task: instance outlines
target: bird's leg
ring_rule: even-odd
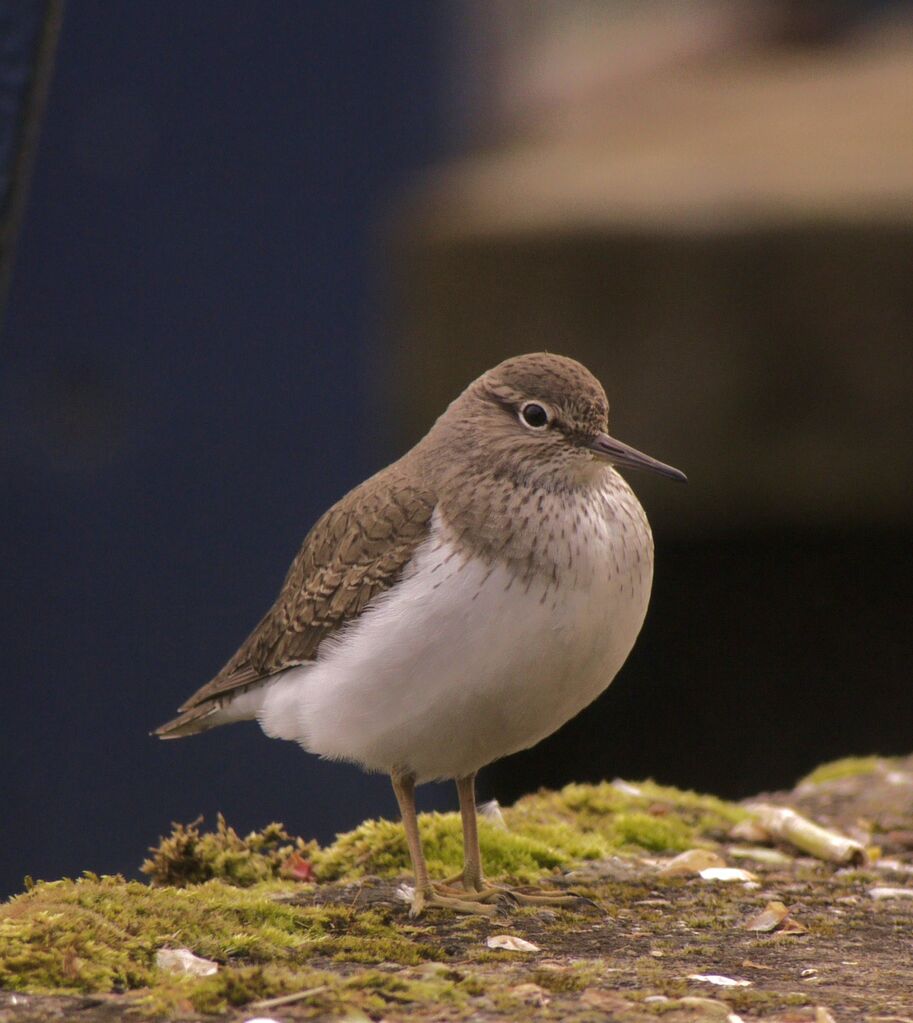
[[[475,773],[456,780],[463,830],[464,864],[462,878],[464,888],[468,891],[482,891],[484,879],[479,839],[475,793]]]
[[[482,865],[478,829],[475,793],[475,773],[456,780],[463,828],[464,866],[462,873],[434,886],[439,895],[458,895],[461,899],[479,903],[504,903],[535,905],[566,905],[579,904],[582,897],[571,894],[557,894],[541,889],[531,893],[521,892],[505,886],[492,884],[485,880]],[[452,886],[462,881],[462,892]]]
[[[440,906],[460,912],[493,915],[496,911],[494,906],[485,905],[477,901],[467,901],[435,890],[430,881],[419,834],[415,802],[415,776],[394,774],[391,779],[399,806],[408,847],[415,877],[415,888],[410,911],[411,916],[419,916],[427,906]]]
[[[482,891],[484,886],[484,879],[478,833],[475,793],[475,773],[456,779],[462,824],[463,834],[464,866],[460,872],[447,878],[441,882],[434,882],[434,887],[441,893],[457,893],[455,886],[460,885],[465,893],[476,893]]]

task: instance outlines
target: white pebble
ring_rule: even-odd
[[[720,975],[709,974],[705,975],[694,974],[688,976],[688,979],[700,981],[723,987],[745,987],[751,985],[751,981],[739,979],[735,979]]]

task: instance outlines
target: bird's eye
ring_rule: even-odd
[[[520,413],[520,418],[525,425],[536,430],[541,430],[545,428],[549,425],[550,419],[548,412],[539,403],[529,402],[522,406]]]

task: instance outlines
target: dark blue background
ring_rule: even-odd
[[[174,820],[222,811],[241,830],[282,818],[295,831],[324,839],[370,814],[395,812],[387,781],[307,756],[290,744],[266,742],[254,725],[222,730],[189,742],[159,743],[146,734],[220,667],[270,603],[309,525],[326,506],[389,457],[391,411],[376,380],[383,350],[372,293],[378,220],[397,188],[441,146],[437,5],[420,2],[129,4],[109,0],[68,6],[18,254],[0,354],[0,518],[3,560],[0,895],[20,888],[22,875],[135,870],[147,845]]]

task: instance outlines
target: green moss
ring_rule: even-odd
[[[320,991],[310,999],[323,1004],[337,1000],[335,993],[339,982],[332,974],[305,969],[295,969],[285,966],[242,966],[228,968],[206,978],[172,977],[165,976],[158,978],[155,988],[140,993],[135,1002],[137,1008],[142,1014],[160,1016],[185,1015],[191,1012],[215,1014],[259,1000],[317,988],[327,988],[328,992]]]
[[[312,861],[319,880],[355,879],[368,875],[392,876],[411,870],[404,833],[400,823],[381,820],[372,820],[341,836],[329,847],[317,853]],[[566,850],[532,836],[500,829],[483,820],[480,824],[480,842],[487,873],[492,877],[528,881],[542,876],[543,872],[568,863],[573,859]],[[457,873],[463,866],[462,833],[459,814],[421,814],[419,821],[423,847],[431,876],[441,877]]]
[[[567,861],[601,858],[622,851],[644,849],[655,852],[676,852],[699,845],[713,844],[713,838],[724,835],[733,824],[747,816],[742,808],[713,797],[663,786],[647,780],[634,785],[607,783],[586,785],[572,784],[557,792],[542,791],[522,799],[503,813],[509,829],[539,839],[560,851]]]
[[[411,869],[401,824],[369,820],[325,849],[291,836],[277,823],[241,838],[220,816],[215,831],[202,832],[199,821],[178,826],[153,849],[143,868],[153,884],[93,876],[38,884],[0,908],[0,988],[42,993],[138,992],[142,1008],[151,1013],[208,1012],[325,984],[328,991],[314,1002],[330,1009],[360,991],[359,1007],[382,1014],[385,1005],[419,995],[423,988],[393,985],[388,974],[363,972],[343,981],[313,969],[332,961],[370,965],[393,962],[406,967],[440,957],[441,947],[421,942],[397,910],[355,910],[343,905],[302,905],[276,896],[308,892],[308,888],[282,878],[289,865],[310,864],[319,880],[352,880],[368,875],[397,876]],[[710,844],[744,812],[720,800],[644,782],[637,785],[569,785],[559,792],[539,792],[504,810],[506,829],[481,820],[480,833],[485,868],[491,878],[533,883],[554,869],[628,850],[675,851],[697,844]],[[458,872],[462,864],[462,833],[457,814],[426,814],[419,821],[431,875],[441,877]],[[204,979],[165,975],[155,967],[155,954],[161,947],[184,947],[221,965],[218,974]],[[431,979],[438,997],[465,997],[470,989],[447,977]],[[602,885],[620,905],[643,894],[640,885]],[[504,962],[504,952],[491,953],[481,943],[469,958]],[[566,982],[576,989],[584,981],[572,977]]]
[[[890,766],[890,761],[877,756],[864,756],[860,757],[846,757],[821,765],[801,780],[799,785],[819,785],[827,782],[874,773],[880,766]]]
[[[604,961],[598,960],[580,960],[574,963],[570,969],[541,968],[533,971],[528,979],[554,994],[572,994],[583,990],[598,983],[605,976]]]
[[[346,977],[320,970],[270,966],[231,967],[207,978],[165,978],[152,990],[140,994],[135,1003],[138,1009],[146,1015],[168,1016],[185,1015],[192,1011],[205,1014],[223,1013],[232,1008],[293,993],[310,992],[307,998],[295,1002],[297,1006],[309,1006],[321,1013],[344,1011],[347,1006],[384,1016],[391,1005],[419,1002],[460,1006],[488,989],[478,978],[453,973],[415,980],[375,970],[363,971]]]
[[[492,877],[524,882],[536,881],[543,873],[581,861],[601,858],[622,850],[646,849],[652,852],[674,852],[709,842],[746,815],[742,808],[718,799],[645,781],[632,785],[613,784],[569,785],[559,792],[540,791],[504,811],[507,830],[481,820],[480,835],[486,870]],[[141,868],[156,884],[182,886],[217,878],[242,887],[281,877],[291,861],[308,862],[318,880],[354,880],[368,875],[395,876],[411,869],[401,823],[374,819],[341,836],[325,850],[290,835],[277,823],[242,838],[219,817],[215,832],[201,832],[199,820],[187,825],[176,824],[171,835],[161,840]],[[438,876],[456,873],[462,865],[462,837],[459,815],[431,813],[419,817],[423,843],[431,874]]]
[[[153,884],[181,887],[217,878],[241,886],[248,886],[280,877],[289,864],[296,861],[302,864],[308,862],[317,849],[316,843],[289,836],[282,824],[273,823],[242,838],[225,821],[223,816],[218,814],[216,832],[200,832],[202,817],[186,825],[174,823],[171,835],[160,839],[159,845],[149,849],[153,855],[142,864],[141,871],[151,877]]]
[[[397,822],[382,820],[368,820],[350,832],[340,835],[332,845],[318,853],[314,860],[314,867],[318,878],[322,881],[336,880],[342,878],[355,879],[368,875],[396,875],[409,869],[409,855],[402,826]],[[456,872],[461,864],[462,849],[458,818],[452,814],[422,814],[419,820],[424,850],[432,873],[439,871],[438,875]]]
[[[737,1012],[746,1012],[759,1013],[789,1007],[799,1007],[809,1005],[813,1000],[810,996],[800,992],[777,993],[764,991],[752,988],[741,988],[739,989],[727,989],[724,994],[725,1000],[730,1007]]]
[[[190,889],[156,888],[117,877],[89,878],[42,883],[0,908],[0,988],[53,993],[109,992],[141,988],[157,983],[161,977],[153,962],[160,947],[186,947],[198,955],[221,963],[302,965],[312,956],[339,957],[353,962],[374,963],[391,960],[410,965],[435,956],[437,949],[410,940],[399,925],[377,910],[359,912],[342,906],[299,906],[275,901],[272,897],[281,886],[274,883],[243,889],[214,880]],[[204,990],[217,989],[218,983],[211,980]]]
[[[605,783],[594,785],[568,785],[559,792],[541,791],[504,810],[505,829],[480,821],[480,837],[485,868],[490,877],[524,882],[536,881],[546,872],[578,862],[606,857],[619,851],[677,852],[698,845],[707,845],[747,815],[740,807],[713,797],[667,787],[648,781],[630,787]],[[400,823],[374,819],[339,837],[329,848],[311,853],[314,869],[319,880],[355,879],[368,875],[390,876],[409,871],[409,856]],[[433,877],[456,873],[462,866],[462,833],[458,814],[426,814],[419,817],[423,846]]]
[[[369,991],[377,993],[387,1002],[422,1002],[427,1004],[458,1000],[458,985],[451,980],[438,976],[417,980],[410,979],[380,971],[363,973],[346,981],[344,987],[348,990]]]

